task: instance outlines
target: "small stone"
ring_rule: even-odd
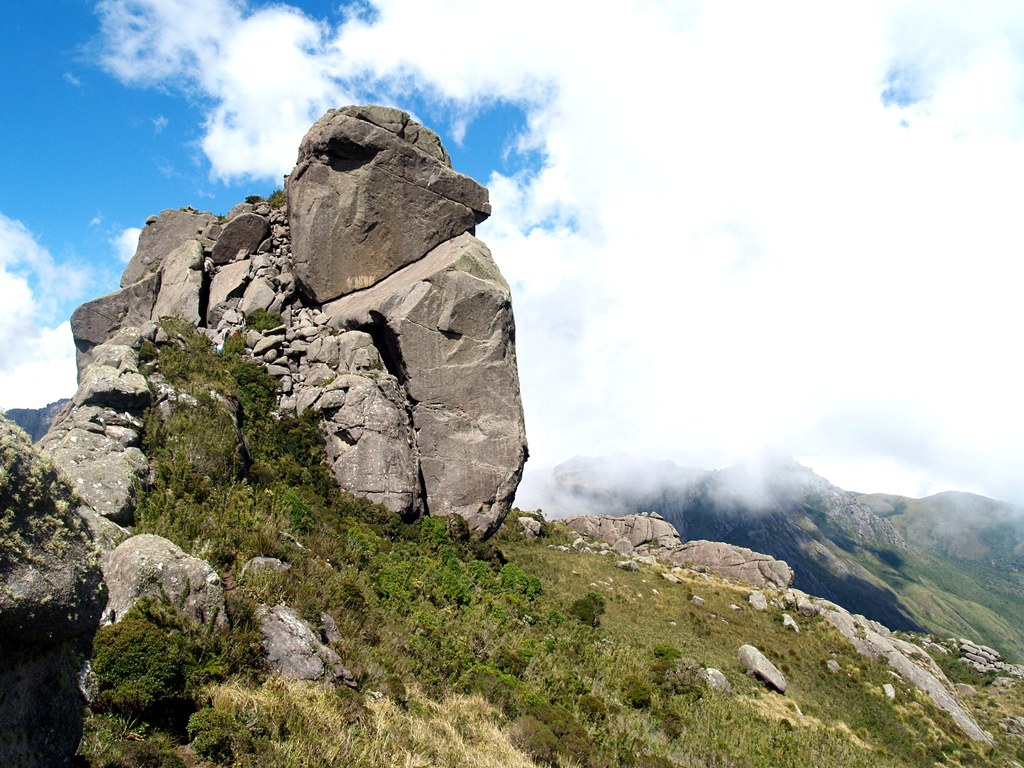
[[[896,696],[896,692],[894,686],[888,683],[883,685],[883,690],[886,697],[891,700],[894,700]]]
[[[800,633],[800,629],[796,621],[788,614],[784,613],[782,616],[782,623],[784,628],[789,629],[796,633]]]
[[[703,606],[705,602],[704,599],[696,595],[691,598],[692,603],[698,606]]]

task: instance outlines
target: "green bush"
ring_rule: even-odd
[[[192,714],[188,720],[187,733],[194,751],[199,757],[218,763],[230,764],[242,755],[251,753],[254,749],[251,736],[243,723],[227,712],[207,707]]]
[[[264,201],[263,197],[259,195],[250,195],[245,198],[245,202],[249,204],[257,204]]]
[[[245,318],[247,328],[258,331],[267,331],[279,327],[283,322],[280,314],[263,309],[256,309],[246,315]]]
[[[599,626],[601,617],[605,610],[605,598],[598,593],[591,591],[586,593],[583,597],[576,600],[569,609],[569,614],[575,617],[586,626],[595,627]]]
[[[622,683],[622,689],[623,701],[629,706],[635,709],[645,709],[650,707],[653,698],[654,688],[650,682],[634,675],[626,677]]]
[[[527,715],[515,719],[511,727],[511,740],[519,748],[541,763],[553,766],[558,764],[558,740],[550,728],[533,716]]]
[[[230,334],[224,341],[222,348],[222,354],[228,356],[237,356],[242,354],[246,348],[246,341],[244,336],[237,331]]]
[[[97,709],[109,711],[123,716],[147,718],[153,714],[163,715],[168,707],[182,700],[187,672],[186,665],[187,657],[179,636],[168,634],[148,621],[136,618],[130,614],[119,623],[98,629],[95,637],[92,665],[98,692],[94,704]]]
[[[267,201],[272,209],[279,209],[286,205],[287,199],[284,190],[279,188],[277,189],[268,196]]]
[[[591,694],[584,694],[577,699],[577,706],[582,717],[591,722],[598,722],[604,720],[607,716],[607,708],[605,702],[601,697]]]
[[[689,695],[700,699],[705,689],[705,684],[701,674],[701,667],[695,660],[688,658],[679,658],[670,662],[656,679],[662,691],[668,696],[683,695]]]

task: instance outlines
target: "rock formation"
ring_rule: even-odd
[[[58,475],[51,461],[39,455],[31,446],[26,434],[6,420],[0,417],[0,694],[0,765],[48,768],[68,764],[81,736],[81,708],[83,701],[77,685],[79,664],[78,644],[87,641],[96,627],[105,596],[97,556],[82,518],[75,514],[79,502],[72,488]]]
[[[164,212],[148,221],[118,291],[82,305],[71,318],[79,365],[80,390],[43,443],[77,484],[92,511],[119,525],[130,524],[135,490],[144,479],[145,462],[138,450],[141,411],[150,403],[150,393],[138,372],[135,353],[146,339],[156,339],[156,321],[175,315],[204,329],[214,344],[241,333],[251,356],[264,363],[281,384],[281,411],[298,412],[311,408],[323,414],[329,459],[340,485],[404,516],[461,514],[480,535],[494,532],[509,510],[527,454],[514,344],[515,333],[509,289],[485,245],[473,236],[475,225],[490,214],[487,190],[453,170],[437,135],[397,109],[369,106],[331,110],[309,130],[300,147],[298,163],[286,183],[288,209],[275,209],[265,202],[239,204],[223,219],[188,208]],[[247,327],[246,316],[258,309],[281,315],[281,326],[259,332]]]
[[[29,436],[33,443],[37,442],[46,434],[55,418],[70,399],[64,398],[40,408],[33,408],[9,409],[2,414],[23,429]]]
[[[621,554],[653,557],[673,565],[708,570],[724,577],[737,579],[758,586],[787,587],[793,582],[794,571],[784,562],[748,549],[718,542],[698,541],[682,542],[674,526],[656,514],[648,515],[599,516],[585,515],[569,518],[564,521],[570,528],[582,534],[602,541]]]

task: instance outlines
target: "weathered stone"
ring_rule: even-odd
[[[885,683],[883,686],[883,692],[887,699],[894,700],[896,697],[896,691],[893,685],[889,683]]]
[[[680,547],[680,538],[674,526],[662,520],[644,515],[602,516],[583,515],[566,519],[565,523],[574,530],[604,541],[614,547],[624,539],[631,547],[629,551],[641,546],[664,548]]]
[[[136,355],[130,348],[117,345],[104,345],[98,349],[110,351],[114,349],[122,351],[122,356],[116,360],[97,361],[89,365],[82,374],[79,388],[72,400],[73,406],[83,406],[90,405],[110,408],[117,411],[141,412],[148,406],[151,396],[145,378],[138,372]]]
[[[726,694],[731,693],[731,686],[724,674],[720,670],[713,668],[704,668],[701,673],[707,687],[715,691]]]
[[[203,282],[203,252],[198,240],[187,240],[164,259],[161,269],[161,279],[160,288],[152,312],[152,319],[157,320],[164,317],[179,317],[194,325],[198,325],[201,320],[199,312],[200,298]]]
[[[406,265],[417,261],[439,245],[470,231],[491,212],[486,189],[458,173],[433,150],[439,143],[401,111],[375,107],[328,111],[307,133],[300,146],[298,163],[286,181],[286,188],[296,277],[306,294],[321,303],[372,285]]]
[[[227,320],[226,308],[228,299],[242,296],[249,272],[250,260],[243,260],[223,265],[213,277],[210,283],[206,321],[208,325],[215,325],[220,318]]]
[[[841,671],[841,667],[839,663],[833,659],[828,659],[826,662],[826,667],[833,673],[837,673]]]
[[[276,558],[270,557],[257,556],[245,562],[242,567],[241,572],[243,577],[249,574],[267,571],[271,571],[281,573],[287,572],[291,569],[291,565]]]
[[[245,291],[239,306],[239,310],[244,316],[258,309],[268,309],[272,307],[277,295],[271,283],[266,278],[258,277],[250,282]]]
[[[788,629],[796,633],[800,633],[800,629],[797,623],[789,614],[783,613],[782,616],[782,622],[783,628]]]
[[[661,577],[666,581],[673,584],[677,584],[681,581],[674,574],[666,572],[661,573]]]
[[[404,389],[412,419],[427,505],[430,515],[461,514],[474,530],[490,535],[499,526],[510,507],[526,456],[526,440],[513,342],[514,329],[509,290],[484,244],[467,234],[434,249],[426,257],[368,289],[341,299],[323,308],[334,328],[363,331],[374,338],[386,368]]]
[[[108,623],[118,622],[141,597],[166,598],[193,618],[205,623],[213,622],[220,626],[225,623],[224,595],[221,580],[209,563],[189,555],[171,542],[161,537],[149,534],[141,534],[127,539],[111,552],[104,573],[109,592],[109,599],[104,617]]]
[[[767,599],[763,593],[759,591],[754,591],[749,595],[748,600],[749,603],[754,610],[761,611],[767,610],[768,604]]]
[[[234,260],[241,250],[247,253],[255,253],[260,243],[269,233],[269,221],[264,217],[251,212],[244,212],[229,220],[221,232],[211,252],[211,258],[215,264],[225,264]]]
[[[77,670],[82,660],[75,650],[77,643],[88,640],[97,623],[105,596],[96,552],[91,543],[87,527],[75,511],[78,502],[70,485],[59,474],[51,461],[32,448],[25,433],[0,416],[0,638],[0,765],[39,768],[69,764],[82,732],[82,698],[77,685]]]
[[[541,523],[532,517],[522,516],[516,519],[524,536],[528,540],[533,540],[537,538],[541,535],[542,527]]]
[[[261,622],[264,649],[271,672],[288,679],[310,681],[329,684],[339,680],[355,688],[355,680],[351,673],[342,666],[340,658],[335,651],[324,644],[294,610],[284,605],[272,607],[260,606],[256,612]]]
[[[71,328],[76,349],[79,377],[92,360],[93,349],[113,338],[123,326],[140,326],[150,320],[160,283],[160,275],[154,273],[122,289],[85,303],[77,308],[71,315]]]
[[[158,217],[152,217],[148,220],[139,237],[139,244],[135,254],[125,269],[120,282],[123,288],[133,284],[150,274],[158,271],[165,257],[187,240],[200,238],[216,220],[215,215],[189,210],[163,210]]]
[[[766,585],[784,588],[793,582],[793,571],[786,563],[766,555],[744,548],[719,542],[697,541],[687,541],[669,555],[668,560],[676,565],[705,567],[719,575],[740,580],[756,585]]]
[[[748,674],[755,677],[772,689],[782,694],[786,692],[788,685],[784,676],[757,648],[751,645],[742,645],[739,650],[739,661],[746,669]]]

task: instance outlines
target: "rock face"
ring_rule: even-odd
[[[408,114],[399,110],[370,106],[328,111],[307,133],[300,146],[298,162],[286,185],[292,232],[296,278],[309,296],[320,304],[372,285],[400,268],[419,260],[438,245],[472,230],[491,213],[486,190],[468,178],[454,172],[436,134],[411,120]]]
[[[222,626],[225,622],[224,594],[220,577],[206,561],[190,556],[170,541],[151,534],[143,534],[126,539],[111,552],[104,573],[109,591],[109,599],[105,613],[105,621],[112,623],[119,621],[141,597],[166,598],[188,615],[204,623],[213,622]]]
[[[682,543],[675,527],[658,516],[648,515],[598,516],[584,515],[566,519],[566,524],[575,531],[611,545],[614,550],[624,555],[651,556],[677,566],[706,569],[728,578],[732,578],[758,586],[771,586],[783,588],[792,583],[794,573],[786,563],[748,549],[718,542],[696,541]]]
[[[9,409],[2,414],[23,429],[29,436],[32,442],[37,442],[46,434],[54,420],[70,399],[65,398],[56,401],[41,408],[33,409]]]
[[[132,522],[133,490],[146,481],[137,448],[141,413],[149,397],[133,356],[145,339],[154,340],[156,320],[172,314],[202,327],[217,345],[233,334],[243,335],[249,355],[263,363],[281,385],[280,410],[295,413],[311,408],[323,414],[329,461],[340,486],[405,516],[461,514],[480,535],[494,532],[509,510],[527,454],[514,342],[515,330],[509,289],[485,245],[471,234],[490,211],[486,189],[454,171],[437,135],[399,110],[369,106],[331,110],[311,128],[301,145],[298,164],[286,182],[288,210],[272,209],[267,202],[237,205],[223,220],[191,209],[165,211],[148,222],[118,291],[83,305],[73,314],[72,327],[78,352],[80,392],[46,439],[46,447],[74,478],[95,513],[123,525]],[[257,309],[281,314],[281,326],[263,332],[246,328],[246,315]]]
[[[0,631],[0,764],[15,766],[67,766],[81,737],[81,696],[77,684],[77,672],[81,660],[75,648],[94,632],[105,595],[96,553],[83,520],[75,512],[78,501],[72,488],[58,475],[51,461],[36,453],[23,432],[5,419],[0,420]]]

